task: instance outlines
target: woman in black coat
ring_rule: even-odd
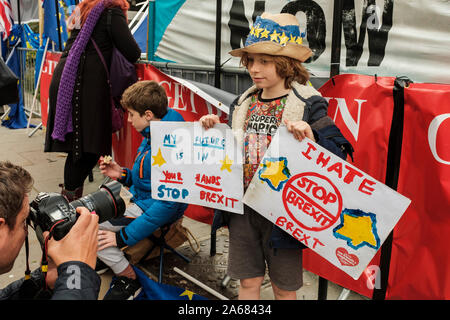
[[[55,118],[58,90],[63,70],[70,50],[81,29],[73,29],[68,40],[59,62],[54,71],[49,91],[49,113],[44,152],[68,152],[64,170],[64,184],[62,192],[71,201],[82,196],[84,181],[96,164],[100,156],[111,154],[112,141],[110,91],[107,81],[107,75],[104,67],[93,44],[90,40],[80,58],[72,98],[72,120],[73,132],[66,134],[64,142],[52,138]],[[113,45],[122,53],[127,60],[133,63],[139,59],[141,52],[139,47],[131,33],[123,9],[128,10],[128,3],[124,0],[115,0],[116,5],[123,1],[122,8],[116,6],[104,9],[94,28],[91,35],[100,49],[109,68],[111,60]],[[99,0],[85,0],[79,6],[83,4],[81,12],[83,18],[83,11],[89,10],[89,3],[97,3]],[[111,21],[108,29],[108,13]]]

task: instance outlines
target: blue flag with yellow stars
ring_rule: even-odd
[[[11,129],[16,129],[25,128],[27,125],[27,119],[26,115],[24,111],[24,103],[22,89],[20,73],[21,68],[20,63],[25,61],[25,57],[24,53],[16,49],[21,46],[18,42],[12,50],[8,58],[6,63],[8,67],[12,70],[19,79],[18,86],[20,100],[18,103],[10,104],[9,107],[11,108],[9,112],[7,117],[2,122],[2,126],[5,126]],[[22,59],[21,59],[19,55],[22,55]]]
[[[67,25],[66,25],[64,9],[62,0],[44,0],[43,4],[44,14],[44,35],[49,37],[56,45],[56,50],[63,50],[65,46],[66,42],[68,38]],[[58,28],[57,18],[56,14],[58,11],[60,27],[58,31]],[[61,39],[61,47],[59,44],[59,32]],[[57,9],[56,5],[57,3]]]
[[[73,0],[64,0],[65,3],[67,7],[67,14],[70,15],[71,15],[76,6],[78,2],[79,1]]]
[[[34,33],[33,31],[28,24],[23,24],[23,30],[27,48],[39,49],[40,45],[39,33]]]
[[[133,268],[136,273],[137,277],[140,282],[143,289],[141,293],[137,296],[135,300],[208,300],[208,299],[193,292],[182,288],[166,284],[156,282],[145,275],[139,268],[133,267]]]

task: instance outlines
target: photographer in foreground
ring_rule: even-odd
[[[31,299],[36,297],[38,293],[36,289],[40,286],[44,288],[53,288],[51,298],[64,300],[75,299],[97,299],[100,287],[100,279],[94,270],[96,261],[98,222],[98,216],[89,212],[86,208],[78,207],[77,212],[79,216],[76,223],[67,235],[59,241],[52,239],[47,241],[47,254],[52,260],[49,264],[47,276],[39,269],[32,272],[30,276],[23,278],[12,283],[5,288],[0,290],[0,300]],[[0,274],[9,272],[12,268],[28,233],[27,219],[30,211],[28,193],[32,190],[33,179],[25,169],[6,161],[0,163]],[[46,290],[48,297],[52,291]],[[42,293],[39,298],[46,297]],[[49,234],[45,231],[44,238]]]

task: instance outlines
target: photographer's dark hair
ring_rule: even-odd
[[[17,216],[22,208],[23,201],[26,195],[31,191],[34,181],[30,174],[24,168],[15,165],[8,161],[0,162],[0,218],[4,218],[8,227],[12,230],[14,228]]]
[[[166,115],[168,106],[168,101],[166,93],[163,87],[153,80],[142,80],[144,81],[139,81],[127,88],[122,95],[121,103],[123,107],[137,111],[141,116],[144,115],[146,110],[150,110],[154,114],[156,118],[161,119]]]

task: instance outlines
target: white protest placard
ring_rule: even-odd
[[[407,208],[411,201],[314,142],[306,138],[301,142],[295,139],[285,126],[280,126],[244,196],[243,202],[249,206],[353,278],[358,279]]]
[[[216,124],[213,128],[206,130],[197,122],[161,122],[151,122],[151,152],[152,158],[151,177],[152,198],[194,204],[242,214],[243,210],[243,184],[242,153],[236,147],[231,129],[226,124]]]

